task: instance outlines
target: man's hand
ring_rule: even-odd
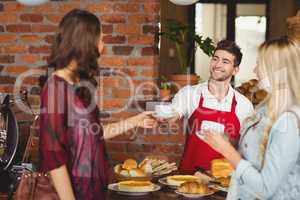
[[[155,113],[152,111],[145,111],[131,118],[132,123],[136,124],[136,127],[145,128],[150,129],[148,128],[153,128],[157,127],[157,123],[158,124],[156,119],[151,116]]]
[[[172,124],[173,123],[177,122],[181,117],[179,113],[176,113],[173,117],[167,118],[159,117],[155,117],[157,121],[161,123],[165,123],[168,122]]]

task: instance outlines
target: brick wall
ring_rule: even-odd
[[[155,99],[157,92],[153,86],[156,82],[158,75],[158,61],[157,40],[154,36],[158,29],[160,4],[158,0],[132,0],[72,1],[53,1],[43,5],[34,7],[23,6],[14,1],[1,1],[0,6],[0,72],[0,92],[12,93],[14,84],[19,75],[31,69],[39,69],[46,73],[46,61],[57,25],[64,14],[74,8],[88,9],[100,18],[104,35],[105,49],[99,61],[101,74],[99,78],[100,84],[97,95],[101,96],[99,103],[103,123],[120,120],[138,113],[141,109],[145,109],[145,104],[147,100]],[[183,136],[166,131],[162,134],[158,134],[159,130],[153,130],[146,132],[142,130],[136,130],[140,133],[136,137],[132,137],[129,133],[107,142],[109,154],[116,163],[128,157],[134,157],[140,159],[149,154],[167,154],[171,160],[177,160],[182,150]],[[31,104],[38,105],[39,99],[38,76],[30,76],[23,81],[22,86],[28,90]]]

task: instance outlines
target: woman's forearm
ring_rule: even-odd
[[[135,119],[136,118],[132,117],[125,120],[123,120],[119,122],[108,124],[103,126],[103,135],[104,139],[110,139],[128,131],[138,126],[138,124]]]
[[[240,161],[242,159],[240,154],[233,146],[229,145],[228,145],[225,150],[225,147],[223,151],[222,152],[223,156],[230,162],[232,166],[236,169],[236,168]]]
[[[49,171],[50,176],[53,182],[55,188],[61,200],[75,200],[75,197],[73,191],[72,186],[69,175],[66,165],[64,165],[60,167]]]

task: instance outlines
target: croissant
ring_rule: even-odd
[[[191,181],[193,182],[186,182],[180,185],[179,189],[178,187],[178,192],[192,194],[205,194],[209,193],[209,189],[208,186],[202,183],[195,181]]]

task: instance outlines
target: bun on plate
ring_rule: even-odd
[[[176,186],[180,186],[182,183],[186,182],[195,181],[199,181],[199,178],[197,176],[187,175],[176,175],[172,176],[168,176],[167,179],[167,183],[170,185]]]
[[[138,166],[136,161],[133,159],[128,159],[126,160],[125,160],[122,166],[123,169],[131,170],[132,169],[137,168],[137,166]]]
[[[215,159],[211,161],[211,172],[212,176],[216,178],[225,177],[229,177],[233,171],[234,170],[230,163],[225,159]]]
[[[210,191],[207,185],[196,181],[188,181],[190,182],[186,182],[180,185],[178,189],[178,192],[190,194],[206,194],[210,192]]]
[[[225,178],[223,177],[219,178],[217,178],[216,181],[219,182],[222,187],[229,187],[230,182],[230,178],[228,177]]]
[[[119,190],[123,191],[134,192],[143,192],[152,191],[154,188],[154,184],[152,182],[148,181],[135,181],[132,180],[128,181],[123,181],[118,183],[118,186]]]

